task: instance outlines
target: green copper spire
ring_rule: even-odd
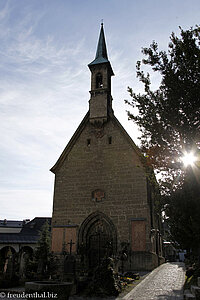
[[[98,43],[96,55],[95,60],[104,58],[104,59],[108,60],[106,45],[105,38],[104,34],[103,23],[101,23],[101,29]]]
[[[108,59],[106,45],[104,31],[103,27],[103,23],[101,23],[101,27],[99,39],[97,48],[95,60],[90,63],[89,65],[93,65],[96,64],[109,62]]]
[[[95,60],[94,60],[88,65],[89,67],[93,65],[105,63],[110,63],[108,59],[107,50],[106,45],[104,32],[103,23],[101,23],[101,28],[98,43],[96,54]],[[113,76],[114,74],[112,70]]]

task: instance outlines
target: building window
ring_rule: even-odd
[[[89,147],[91,144],[91,139],[87,139],[87,146]]]
[[[103,78],[101,73],[97,73],[96,78],[96,88],[102,88],[103,86]]]
[[[108,139],[108,143],[111,144],[112,144],[112,139],[111,135]]]

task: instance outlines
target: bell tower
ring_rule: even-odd
[[[101,27],[99,39],[96,54],[95,60],[91,62],[88,66],[91,72],[91,92],[90,90],[91,97],[89,101],[89,105],[90,121],[92,124],[97,123],[103,124],[107,121],[109,113],[112,109],[111,83],[111,78],[114,74],[110,63],[108,59],[105,38],[104,34],[103,23],[101,23]]]

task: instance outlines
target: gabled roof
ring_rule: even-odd
[[[111,65],[108,59],[107,51],[104,32],[103,23],[101,23],[101,27],[95,59],[88,65],[91,70],[92,70],[93,66],[100,64],[106,64],[110,69],[110,76],[114,75]],[[78,138],[84,129],[87,123],[89,122],[90,112],[88,112],[82,121],[72,137],[54,166],[49,170],[54,173],[58,170],[65,160],[67,156],[76,142]],[[114,115],[113,112],[109,112],[109,117],[119,128],[133,148],[140,158],[142,157],[141,151],[139,149],[135,144],[123,127]]]
[[[89,121],[89,111],[85,116],[84,118],[77,129],[67,145],[59,158],[56,163],[50,170],[51,172],[56,173],[56,172],[60,167],[67,157],[72,148],[76,142],[78,138],[84,129],[86,125]],[[142,154],[140,150],[133,141],[129,135],[119,121],[114,115],[115,114],[111,113],[109,115],[110,120],[111,120],[116,124],[123,134],[127,140],[128,142],[132,147],[134,151],[138,154],[139,158],[142,158]],[[142,164],[144,163],[141,159]]]
[[[35,218],[23,226],[22,231],[21,229],[20,235],[38,235],[42,228],[45,223],[48,222],[50,226],[51,224],[51,218],[49,217],[35,217]]]

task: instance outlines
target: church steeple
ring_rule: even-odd
[[[103,23],[101,23],[101,28],[98,43],[97,47],[96,56],[94,60],[88,65],[91,70],[90,66],[99,64],[104,63],[109,63],[111,70],[112,70],[109,60],[108,59],[106,44],[104,32]],[[113,71],[112,71],[112,75],[114,75]]]
[[[101,23],[101,28],[98,44],[96,54],[95,60],[88,65],[91,65],[101,63],[108,62],[108,59],[106,45],[104,31],[103,27],[103,23]]]
[[[91,92],[90,90],[91,98],[89,102],[90,104],[90,122],[93,123],[98,122],[102,123],[106,122],[110,111],[112,110],[111,82],[111,78],[114,74],[110,63],[108,59],[107,51],[104,32],[103,23],[101,23],[101,27],[95,59],[88,65],[92,74],[91,75]]]

